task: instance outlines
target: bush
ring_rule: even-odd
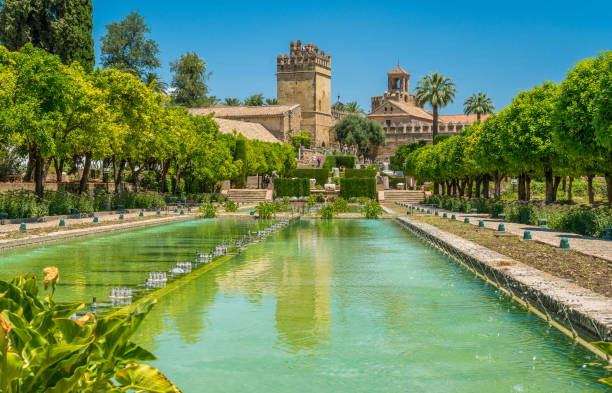
[[[288,178],[275,178],[274,181],[274,190],[275,198],[292,197],[301,197],[310,195],[310,180],[306,178],[298,178],[294,179]]]
[[[335,211],[339,213],[348,211],[348,203],[344,198],[338,197],[333,203],[333,207]]]
[[[298,169],[294,169],[291,176],[299,178],[316,179],[316,183],[322,185],[326,184],[328,179],[330,175],[328,168],[300,168]]]
[[[255,210],[257,213],[259,218],[262,219],[270,219],[277,210],[277,208],[276,204],[269,202],[261,202],[256,206]]]
[[[247,159],[246,146],[246,140],[243,138],[237,138],[236,143],[234,155],[234,162],[239,160],[242,162],[242,166],[237,176],[233,180],[234,184],[239,187],[243,187],[246,183],[246,177],[247,173],[246,168]]]
[[[209,202],[199,207],[199,212],[203,214],[204,218],[215,218],[216,216],[216,210],[217,210],[216,206]]]
[[[226,212],[236,212],[238,209],[236,202],[229,200],[228,200],[225,205],[225,208]]]
[[[370,169],[355,169],[347,168],[345,172],[345,177],[350,178],[367,178],[372,177],[373,179],[376,175],[378,171]]]
[[[157,208],[166,206],[166,201],[163,195],[155,193],[137,193],[124,191],[113,197],[111,203],[112,209],[116,209],[120,205],[125,209],[134,209]]]
[[[376,182],[374,178],[351,178],[347,177],[342,179],[340,185],[340,194],[343,198],[347,199],[353,197],[361,197],[361,196],[373,199],[376,197]]]
[[[325,205],[327,206],[323,206],[320,210],[321,218],[326,219],[332,219],[336,214],[337,213],[332,205]]]
[[[370,201],[366,202],[362,209],[362,213],[366,219],[375,219],[379,217],[379,216],[383,214],[383,210],[379,203],[376,201]]]
[[[340,167],[349,168],[354,168],[356,160],[355,156],[334,155],[332,156],[327,156],[323,166],[326,168]]]

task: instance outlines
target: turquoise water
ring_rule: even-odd
[[[603,362],[537,317],[501,296],[497,291],[438,252],[427,247],[392,222],[379,220],[302,221],[294,224],[176,290],[161,299],[134,338],[161,359],[153,363],[185,392],[606,392],[605,387],[595,381],[606,374]],[[0,277],[4,279],[20,271],[36,271],[50,264],[59,266],[62,284],[57,294],[65,300],[84,300],[103,295],[119,282],[133,287],[144,281],[147,271],[166,268],[173,262],[186,260],[196,248],[205,249],[230,236],[243,233],[258,221],[244,220],[200,220],[104,236],[0,255]]]

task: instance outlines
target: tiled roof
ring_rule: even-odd
[[[431,113],[423,108],[400,101],[388,100],[383,103],[375,112],[379,112],[378,113],[371,114],[367,117],[387,117],[391,116],[395,117],[402,116],[407,116],[405,115],[416,117],[422,120],[429,121],[433,121],[433,117]],[[390,104],[394,106],[399,108],[402,112],[381,112],[378,110],[386,104]]]
[[[214,117],[213,119],[219,126],[220,133],[228,134],[232,134],[234,130],[248,139],[266,142],[280,142],[272,133],[259,123],[255,123],[232,120]]]
[[[213,112],[215,113],[215,117],[230,117],[253,116],[281,116],[290,111],[300,106],[296,104],[294,105],[283,105],[261,106],[222,106],[202,108],[190,108],[189,112],[194,115],[207,115]]]
[[[468,123],[473,124],[477,119],[477,114],[457,114],[455,115],[440,115],[439,118],[441,122],[450,123],[461,123],[463,124]],[[491,115],[485,114],[481,116],[481,121],[483,121]]]
[[[405,70],[398,64],[397,66],[387,73],[390,74],[404,74],[411,75]]]

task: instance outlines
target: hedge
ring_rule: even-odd
[[[334,155],[332,156],[327,156],[324,163],[323,167],[330,169],[334,167],[354,168],[355,166],[356,160],[355,156],[350,156]]]
[[[354,177],[352,178],[342,178],[340,181],[340,195],[346,199],[354,197],[359,197],[363,196],[371,199],[375,199],[376,195],[376,181],[373,177],[367,178],[358,178]]]
[[[326,184],[331,172],[326,168],[301,168],[299,169],[295,169],[292,173],[292,177],[305,178],[309,179],[313,178],[316,179],[316,183],[322,185]]]
[[[290,197],[301,197],[310,195],[310,180],[306,178],[299,178],[295,179],[287,178],[275,178],[274,181],[274,190],[275,198]]]
[[[239,138],[236,140],[236,144],[234,156],[234,161],[241,160],[242,164],[242,167],[240,171],[237,175],[233,180],[234,185],[240,187],[245,186],[246,182],[246,160],[247,156],[246,151],[246,140]]]
[[[345,177],[352,178],[369,178],[369,177],[373,178],[376,176],[377,172],[376,170],[368,169],[346,169],[345,173]]]

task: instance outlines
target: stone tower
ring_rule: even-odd
[[[308,133],[311,137],[315,146],[329,145],[329,131],[332,124],[331,107],[331,55],[319,50],[317,46],[310,43],[303,45],[298,39],[298,43],[291,41],[289,55],[277,55],[277,99],[279,105],[299,104],[301,108],[301,130]]]

